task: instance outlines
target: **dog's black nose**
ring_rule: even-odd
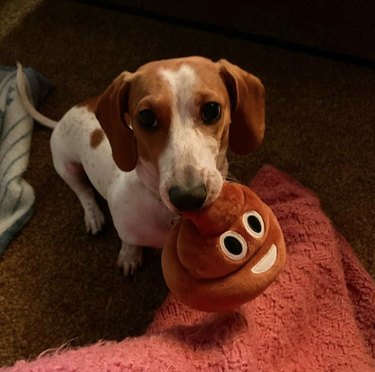
[[[175,207],[179,211],[189,211],[198,209],[203,206],[207,196],[207,191],[205,186],[206,185],[202,184],[188,189],[178,186],[173,186],[169,189],[168,194],[171,202]]]

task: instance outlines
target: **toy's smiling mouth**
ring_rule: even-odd
[[[251,271],[256,274],[260,274],[265,272],[269,270],[272,267],[276,260],[277,256],[277,248],[275,244],[272,244],[271,248],[269,250],[266,254],[256,265],[252,267]]]

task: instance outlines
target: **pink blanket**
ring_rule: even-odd
[[[220,314],[207,314],[192,310],[180,304],[170,295],[165,302],[144,336],[136,338],[130,338],[118,343],[106,342],[42,357],[30,363],[21,361],[9,370],[14,371],[152,371],[224,371],[228,370],[241,371],[375,371],[375,284],[359,263],[345,239],[335,231],[330,222],[321,211],[318,199],[314,195],[288,176],[270,167],[264,167],[253,180],[252,188],[271,207],[278,218],[284,233],[288,252],[288,262],[285,270],[266,292],[234,313]]]

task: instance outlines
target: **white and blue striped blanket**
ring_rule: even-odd
[[[32,214],[35,197],[33,189],[23,178],[28,164],[33,125],[33,121],[21,104],[16,87],[16,68],[0,66],[0,254],[2,254],[5,248],[30,218]],[[46,79],[31,68],[24,69],[29,87],[30,97],[35,105],[45,95],[50,88],[50,84]]]

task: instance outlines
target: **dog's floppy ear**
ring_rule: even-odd
[[[231,123],[229,133],[229,145],[232,151],[241,155],[246,154],[252,151],[261,144],[264,136],[265,124],[265,97],[263,85],[258,78],[223,59],[218,61],[219,67],[219,72],[227,88],[231,104],[232,113],[231,114]]]
[[[96,117],[104,131],[111,145],[113,158],[117,166],[124,171],[130,171],[135,168],[137,161],[137,153],[136,140],[133,131],[125,120],[125,114],[128,110],[129,93],[131,84],[132,73],[124,72],[118,76],[99,98],[95,111]]]

